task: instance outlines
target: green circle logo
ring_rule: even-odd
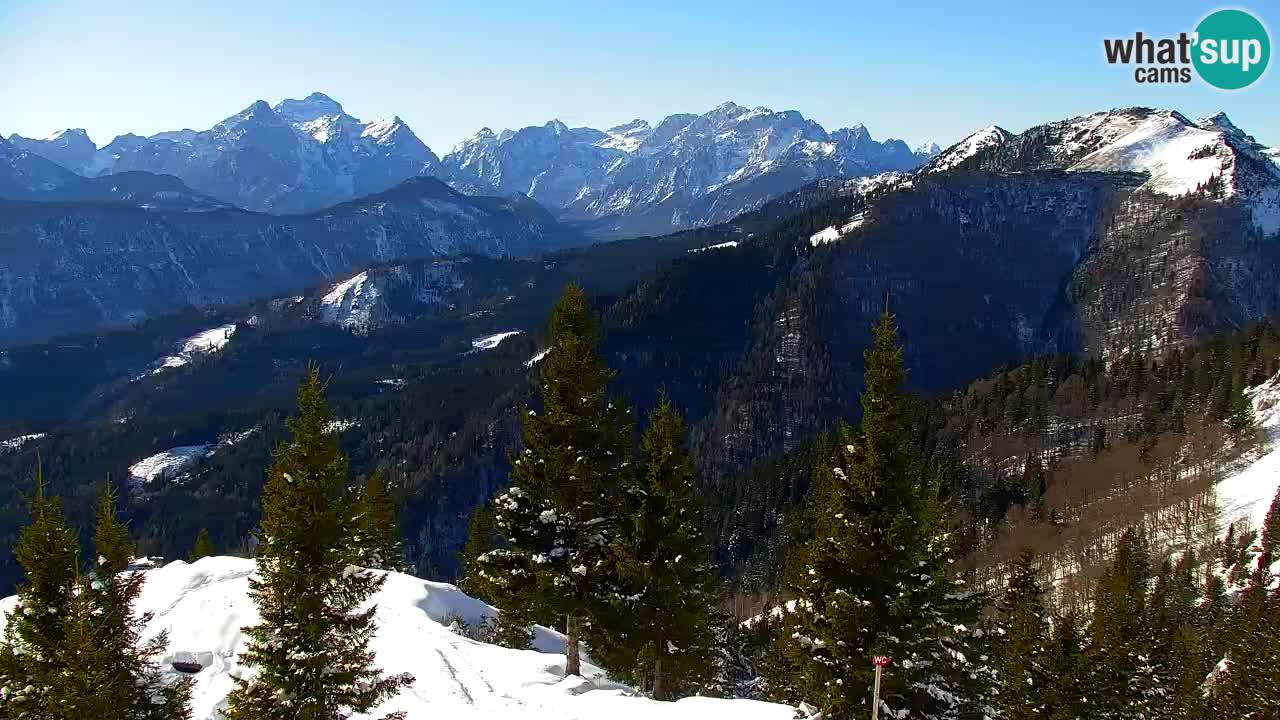
[[[1241,10],[1227,9],[1214,12],[1203,19],[1196,28],[1197,39],[1192,61],[1201,78],[1212,86],[1226,90],[1242,89],[1254,82],[1265,72],[1270,56],[1270,41],[1267,31],[1260,21],[1250,14]]]

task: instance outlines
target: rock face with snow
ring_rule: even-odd
[[[376,709],[371,718],[401,710],[410,718],[508,718],[512,720],[699,720],[728,716],[741,720],[790,720],[795,711],[788,706],[753,701],[689,698],[674,702],[656,702],[609,680],[597,669],[584,663],[585,678],[563,679],[563,636],[545,628],[535,627],[534,650],[513,650],[474,641],[450,628],[455,619],[473,625],[497,616],[497,610],[447,584],[424,581],[408,575],[388,572],[385,585],[375,597],[377,633],[371,644],[377,666],[390,673],[409,672],[416,682]],[[254,670],[238,663],[245,646],[243,628],[260,622],[257,610],[248,594],[249,578],[256,566],[253,560],[229,557],[207,557],[193,563],[179,561],[145,571],[145,582],[135,610],[154,613],[143,632],[144,640],[167,630],[170,642],[161,659],[173,677],[172,663],[177,660],[201,666],[194,675],[193,720],[218,720],[236,674],[251,677]],[[0,600],[5,618],[13,609],[16,597]]]
[[[205,131],[188,130],[160,133],[145,139],[131,134],[119,137],[99,151],[82,130],[67,130],[43,141],[11,136],[10,143],[88,177],[134,170],[175,176],[196,190],[245,209],[276,212],[300,212],[318,209],[358,197],[384,191],[409,178],[438,173],[439,160],[398,117],[365,123],[347,114],[337,102],[318,92],[301,100],[287,99],[272,107],[260,100]]]
[[[317,213],[284,217],[222,209],[205,212],[171,211],[111,204],[0,203],[0,345],[133,322],[188,305],[219,305],[288,292],[339,277],[360,266],[405,258],[466,254],[493,256],[531,255],[583,242],[579,234],[556,222],[546,211],[524,197],[466,197],[435,179],[415,178],[393,189]]]
[[[925,173],[957,168],[1005,172],[1055,168],[1072,172],[1133,172],[1148,176],[1142,189],[1170,197],[1195,194],[1238,205],[1249,212],[1254,223],[1265,236],[1280,232],[1280,168],[1268,154],[1270,150],[1233,124],[1223,112],[1193,121],[1177,111],[1135,107],[1100,112],[1037,126],[1015,135],[994,126],[976,133],[938,155],[925,167]]]
[[[654,127],[640,119],[602,131],[589,128],[570,128],[559,122],[495,134],[487,128],[463,142],[443,159],[444,175],[455,187],[467,191],[521,192],[606,236],[657,234],[724,221],[818,177],[869,175],[888,170],[907,170],[922,164],[930,155],[912,152],[901,140],[875,141],[863,125],[829,132],[796,111],[775,112],[766,108],[749,109],[730,102],[701,115],[671,115]]]

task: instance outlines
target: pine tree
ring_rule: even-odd
[[[609,574],[609,546],[615,523],[616,488],[627,471],[625,453],[631,438],[619,427],[622,408],[607,401],[607,387],[611,374],[597,350],[598,329],[585,294],[575,285],[569,285],[552,314],[550,353],[543,365],[541,414],[530,407],[523,418],[523,453],[512,459],[511,487],[494,498],[493,505],[500,546],[481,557],[500,605],[534,607],[565,619],[566,675],[580,674],[579,642],[583,626],[610,596],[614,586]]]
[[[386,579],[381,573],[357,568],[360,554],[351,537],[358,499],[346,490],[349,468],[333,434],[325,431],[331,417],[324,399],[317,369],[310,367],[298,393],[299,413],[288,421],[294,441],[277,447],[263,493],[257,571],[250,579],[250,594],[257,605],[262,622],[244,630],[248,640],[239,662],[258,671],[252,679],[239,679],[222,714],[229,720],[329,720],[367,712],[413,681],[409,675],[387,676],[373,666],[374,658],[369,645],[375,631],[373,606],[364,607]]]
[[[193,562],[205,557],[214,556],[217,551],[207,528],[201,528],[198,533],[191,552],[188,559]]]
[[[65,523],[57,500],[46,496],[41,467],[37,459],[34,495],[31,502],[32,523],[21,531],[14,552],[26,575],[26,582],[18,588],[18,602],[8,616],[0,658],[0,718],[29,720],[60,720],[65,717],[62,700],[67,697],[65,686],[70,668],[67,662],[67,623],[74,616],[78,547],[76,535]]]
[[[496,531],[494,513],[491,508],[481,506],[474,512],[468,528],[468,537],[461,556],[461,579],[458,586],[470,595],[490,603],[498,602],[494,582],[481,558],[494,548],[494,538]],[[536,621],[537,611],[534,605],[536,597],[509,597],[504,597],[505,607],[493,621],[494,625],[493,642],[501,646],[517,649],[528,649],[532,646],[533,635],[531,627]]]
[[[167,634],[162,633],[145,643],[141,642],[141,632],[151,615],[133,613],[133,605],[145,581],[145,573],[128,571],[135,550],[126,527],[116,516],[115,494],[108,485],[100,494],[97,508],[94,547],[96,560],[94,571],[81,586],[75,617],[88,623],[78,629],[73,640],[81,644],[87,639],[92,644],[74,654],[77,668],[99,675],[89,684],[93,691],[90,697],[82,698],[89,716],[103,720],[157,720],[189,717],[190,681],[185,679],[172,685],[166,682],[156,658],[168,647]]]
[[[1123,534],[1111,565],[1098,583],[1095,593],[1093,619],[1090,628],[1090,704],[1098,718],[1149,718],[1171,685],[1166,668],[1160,665],[1149,625],[1153,620],[1148,594],[1148,587],[1151,577],[1150,543],[1144,530],[1132,528]]]
[[[1045,614],[1044,593],[1038,582],[1034,555],[1024,551],[1014,564],[1006,591],[995,607],[997,615],[995,664],[999,689],[994,705],[1004,720],[1024,720],[1043,717],[1051,700],[1048,694],[1051,684],[1048,643],[1049,627]]]
[[[359,531],[354,541],[361,552],[361,566],[381,570],[400,571],[404,570],[403,547],[399,519],[399,511],[394,491],[380,466],[368,478],[360,496],[359,513],[356,524]]]
[[[622,665],[656,699],[668,699],[708,684],[714,661],[714,627],[717,620],[715,574],[709,559],[693,463],[684,447],[685,423],[665,394],[652,414],[641,443],[641,470],[625,494],[625,514],[614,547],[620,584],[617,609],[626,620],[611,624],[621,632],[611,633],[611,642],[593,643],[592,648],[607,647],[624,656],[621,661],[605,659],[606,670]]]
[[[1047,718],[1054,720],[1078,720],[1086,716],[1090,711],[1088,700],[1090,689],[1086,687],[1089,661],[1086,651],[1085,623],[1082,617],[1075,613],[1062,613],[1054,616],[1050,637],[1047,665],[1049,681],[1049,687],[1046,694]]]
[[[869,711],[872,655],[888,655],[895,663],[885,674],[881,697],[885,710],[939,717],[960,713],[973,699],[961,687],[978,672],[965,666],[967,636],[976,621],[974,596],[960,591],[946,573],[950,553],[937,481],[928,475],[912,443],[902,388],[904,375],[894,319],[886,313],[874,328],[874,345],[865,352],[866,388],[862,395],[863,415],[858,433],[842,424],[835,447],[818,454],[810,518],[814,538],[788,556],[788,585],[795,598],[793,612],[787,613],[767,676],[771,694],[781,699],[814,703],[832,720],[861,716]]]

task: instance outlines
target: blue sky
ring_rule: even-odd
[[[121,132],[151,133],[184,127],[205,128],[258,100],[276,101],[323,90],[362,120],[399,114],[440,155],[481,127],[519,127],[558,118],[571,125],[606,127],[638,117],[653,121],[673,112],[702,112],[729,98],[743,105],[799,110],[830,129],[863,122],[874,136],[947,144],[994,122],[1010,130],[1093,110],[1137,104],[1173,107],[1195,118],[1221,110],[1264,143],[1280,146],[1280,73],[1274,68],[1250,88],[1228,94],[1195,81],[1190,85],[1145,86],[1134,83],[1130,70],[1104,64],[1102,38],[1187,31],[1219,4],[1112,0],[940,2],[665,2],[661,0],[526,2],[325,2],[287,3],[268,0],[203,2],[79,2],[0,0],[0,133],[43,137],[62,127],[84,127],[101,146]],[[1256,2],[1251,8],[1278,37],[1280,6]]]

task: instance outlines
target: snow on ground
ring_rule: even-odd
[[[833,225],[817,232],[810,236],[809,240],[812,246],[816,247],[820,245],[836,242],[844,236],[866,224],[866,213],[858,213],[847,223],[842,225],[838,228]]]
[[[687,253],[698,253],[711,250],[732,248],[736,248],[739,244],[738,241],[728,241],[725,242],[688,250]]]
[[[526,368],[531,368],[545,358],[549,353],[551,349],[544,349],[536,354],[524,363]]]
[[[604,679],[597,669],[585,664],[583,670],[593,680],[563,679],[563,637],[549,629],[536,627],[535,650],[519,651],[473,641],[450,630],[447,623],[459,616],[472,625],[498,611],[447,584],[430,582],[399,573],[387,573],[387,583],[374,599],[378,632],[372,644],[378,666],[388,673],[410,672],[417,681],[367,717],[377,717],[396,710],[405,711],[409,720],[429,720],[433,718],[503,720],[696,720],[727,717],[736,720],[790,720],[795,713],[791,707],[755,701],[690,698],[674,702],[655,702]],[[145,572],[146,579],[136,610],[154,613],[143,634],[146,639],[168,630],[170,644],[164,656],[167,666],[175,657],[198,662],[204,667],[194,675],[194,720],[220,720],[218,709],[233,686],[232,673],[253,673],[236,662],[244,647],[243,627],[257,623],[257,610],[248,595],[248,578],[255,566],[252,560],[229,557],[206,557],[194,563],[179,561]],[[7,615],[17,598],[0,599],[0,609]]]
[[[320,300],[321,318],[323,322],[334,324],[353,330],[363,330],[368,328],[372,321],[372,314],[380,296],[380,291],[376,282],[371,282],[367,272],[361,272],[350,278],[334,285]]]
[[[1012,136],[1008,131],[993,125],[973,133],[955,145],[948,148],[934,158],[929,165],[927,172],[932,173],[948,170],[955,167],[967,159],[988,148],[1004,143]]]
[[[1259,457],[1240,471],[1221,480],[1216,487],[1216,491],[1222,531],[1224,532],[1229,524],[1247,520],[1249,529],[1260,530],[1273,500],[1280,489],[1280,373],[1262,384],[1246,391],[1253,404],[1256,418],[1265,441]]]
[[[840,240],[840,231],[834,226],[830,226],[815,233],[810,236],[809,240],[812,246],[816,247],[820,245],[834,242]]]
[[[1179,195],[1195,191],[1197,185],[1206,183],[1212,176],[1224,174],[1224,157],[1229,157],[1229,151],[1223,142],[1221,132],[1199,128],[1175,111],[1156,115],[1113,142],[1084,157],[1069,169],[1074,171],[1087,170],[1150,172],[1150,179],[1143,187],[1155,192],[1170,195]]]
[[[519,330],[513,330],[497,333],[492,335],[476,338],[471,341],[472,347],[476,350],[487,350],[495,348],[505,339],[523,333]]]
[[[327,423],[324,429],[325,433],[341,433],[352,428],[359,427],[359,421],[354,419],[333,419]]]
[[[185,468],[208,454],[211,445],[199,445],[177,446],[140,460],[129,467],[128,472],[131,480],[139,484],[159,479],[172,478]]]
[[[230,323],[202,331],[183,340],[176,354],[161,358],[151,371],[153,375],[171,369],[187,365],[197,356],[213,354],[224,348],[229,342],[236,330],[236,323]]]
[[[7,440],[0,441],[0,454],[17,450],[27,443],[45,437],[46,433],[35,433],[18,436]]]

